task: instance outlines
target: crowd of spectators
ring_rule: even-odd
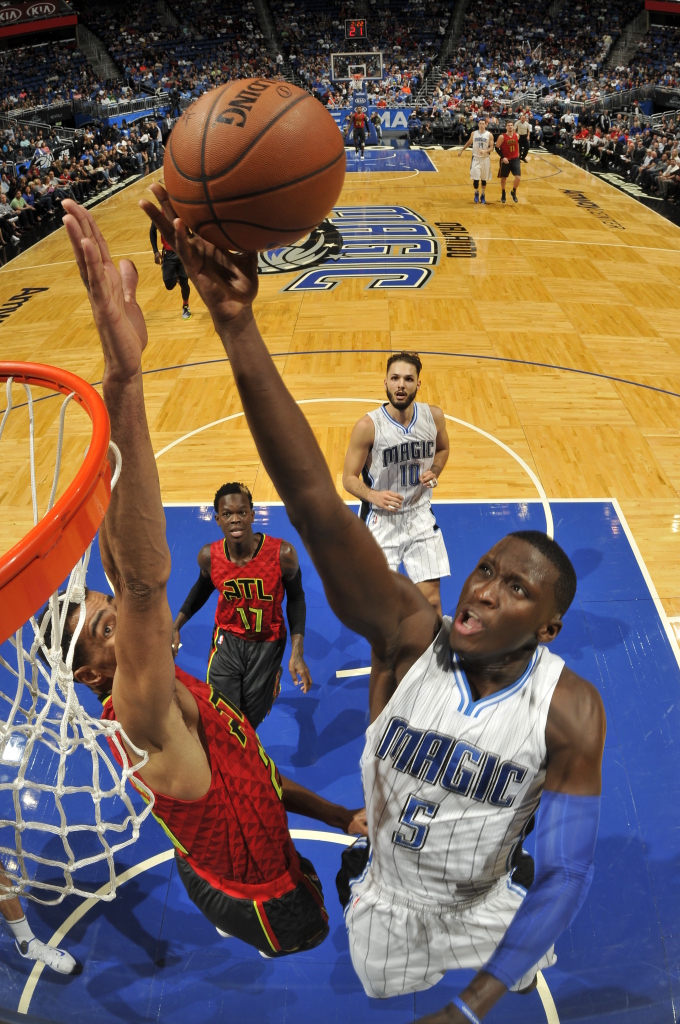
[[[599,0],[592,4],[564,4],[553,14],[554,6],[539,0],[529,0],[521,6],[490,6],[483,0],[473,0],[466,13],[462,30],[455,53],[451,55],[436,89],[435,100],[439,105],[455,106],[472,101],[489,104],[504,100],[515,101],[528,93],[547,94],[549,103],[555,99],[582,101],[595,98],[602,92],[606,76],[605,61],[625,25],[644,9],[642,0]],[[611,89],[623,78],[621,72],[614,72]]]
[[[331,54],[354,46],[383,53],[384,78],[367,83],[370,102],[377,105],[411,105],[429,69],[436,64],[452,13],[453,0],[368,0],[368,40],[349,45],[344,38],[345,19],[357,16],[356,0],[269,0],[282,53],[270,53],[252,0],[226,4],[223,0],[168,0],[165,10],[146,0],[129,0],[124,4],[109,4],[100,0],[74,0],[80,21],[103,42],[121,74],[118,80],[103,81],[74,43],[55,42],[0,51],[0,110],[85,99],[106,103],[173,88],[186,100],[231,79],[255,76],[275,77],[290,69],[293,77],[331,107],[347,104],[349,85],[331,79]],[[489,110],[494,103],[515,102],[535,92],[547,102],[594,101],[608,93],[647,84],[677,86],[680,76],[680,28],[654,25],[626,66],[610,67],[605,61],[625,25],[643,10],[643,0],[594,0],[594,4],[576,3],[549,5],[543,0],[527,0],[522,4],[493,5],[484,0],[472,0],[465,14],[455,51],[448,57],[435,88],[433,106],[444,111],[475,102]]]
[[[121,127],[95,128],[89,127],[67,139],[55,129],[9,127],[0,131],[0,260],[4,261],[24,241],[27,245],[36,240],[41,229],[48,230],[61,221],[62,200],[69,198],[83,204],[122,180],[145,174],[161,166],[164,152],[163,143],[172,128],[172,119],[167,118],[159,125],[153,120],[128,127],[124,120]]]
[[[613,120],[605,111],[574,123],[574,118],[562,120],[554,134],[557,144],[569,151],[589,170],[617,174],[626,182],[639,186],[646,194],[669,202],[674,205],[680,205],[680,115],[664,116],[657,125],[645,125],[640,118],[629,119],[620,114]]]
[[[154,5],[140,0],[134,0],[121,6],[93,5],[80,0],[79,18],[103,42],[123,75],[109,99],[127,99],[141,92],[151,94],[159,90],[177,89],[182,97],[190,99],[215,86],[234,79],[258,76],[275,77],[281,69],[268,52],[252,0],[247,0],[238,7],[215,0],[170,0],[168,6],[178,23],[174,25],[163,19]]]
[[[97,96],[106,85],[94,72],[83,53],[77,49],[75,42],[44,42],[37,45],[0,50],[0,111],[64,103],[83,98],[91,99]]]

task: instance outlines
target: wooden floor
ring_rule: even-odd
[[[331,293],[281,293],[289,275],[262,277],[256,311],[261,330],[294,397],[315,402],[304,406],[341,490],[342,463],[351,426],[371,402],[381,401],[385,353],[405,347],[433,353],[424,356],[422,398],[509,446],[535,472],[549,498],[618,498],[668,615],[680,613],[680,230],[629,197],[557,157],[532,154],[524,173],[519,206],[501,206],[498,182],[490,184],[488,207],[473,206],[467,160],[450,151],[430,153],[440,173],[348,174],[340,204],[402,203],[430,222],[460,222],[476,241],[476,259],[443,258],[423,290],[366,290],[366,280],[344,281]],[[140,273],[139,295],[151,333],[145,363],[145,387],[153,444],[157,452],[197,428],[241,411],[228,362],[203,363],[223,355],[204,307],[193,293],[191,321],[181,321],[179,291],[167,294],[150,251],[147,222],[136,205],[147,178],[96,209],[96,216],[116,255],[133,256]],[[61,365],[94,382],[102,377],[102,358],[87,302],[63,228],[0,270],[0,305],[24,288],[45,287],[0,325],[0,358],[33,360]],[[230,477],[245,481],[259,500],[276,498],[242,418],[237,417],[177,444],[158,461],[164,501],[211,501],[217,485]],[[441,499],[536,498],[536,487],[519,462],[490,438],[451,421],[452,456],[436,495]],[[25,413],[20,411],[3,439],[0,485],[0,541],[5,548],[31,521]],[[36,406],[39,489],[45,498],[59,403],[53,400]],[[70,480],[87,442],[87,420],[77,410],[69,414],[62,480]],[[599,210],[581,206],[563,190],[581,191]],[[571,374],[554,366],[587,371]]]

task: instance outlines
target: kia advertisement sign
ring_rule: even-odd
[[[55,0],[43,0],[43,2],[21,3],[0,7],[0,27],[22,21],[56,16],[61,5]],[[71,13],[68,9],[64,9],[64,13]]]
[[[37,18],[50,16],[56,13],[57,9],[57,5],[55,3],[48,2],[44,3],[35,3],[29,6],[26,11],[27,18]]]
[[[0,36],[15,35],[65,25],[76,24],[77,18],[73,11],[61,0],[34,0],[30,3],[10,3],[0,6]],[[34,24],[41,21],[43,24]]]

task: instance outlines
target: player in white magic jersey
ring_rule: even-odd
[[[495,146],[493,134],[486,129],[486,122],[485,118],[478,118],[478,128],[471,133],[470,137],[460,152],[460,157],[468,147],[472,146],[472,155],[470,169],[470,177],[473,181],[474,191],[474,203],[480,202],[479,187],[481,180],[481,203],[486,204],[485,194],[486,184],[492,178],[491,163],[490,158]]]
[[[343,485],[348,492],[362,500],[361,515],[384,552],[391,569],[396,571],[402,563],[407,574],[418,586],[441,615],[440,578],[451,574],[444,541],[431,507],[431,494],[448,459],[449,442],[444,415],[439,407],[414,401],[421,386],[420,373],[423,365],[417,353],[402,352],[391,355],[387,362],[385,385],[388,402],[362,417],[353,428],[343,470]]]
[[[375,662],[369,685],[370,721],[363,761],[373,857],[353,889],[346,916],[354,965],[368,993],[377,997],[429,988],[447,971],[463,965],[478,971],[460,994],[429,1021],[476,1024],[509,989],[530,989],[539,966],[552,960],[552,947],[583,904],[592,878],[599,812],[606,715],[598,691],[545,649],[557,635],[576,588],[575,572],[562,548],[544,534],[529,530],[502,538],[476,565],[464,585],[453,619],[444,621],[411,579],[391,571],[373,536],[340,497],[310,425],[292,398],[261,337],[252,308],[258,285],[256,256],[221,252],[198,236],[189,236],[160,185],[153,185],[163,210],[144,200],[144,207],[182,260],[208,308],[228,356],[245,413],[263,465],[312,558],[334,612],[345,625],[369,640]],[[521,844],[524,825],[540,799],[535,838],[536,877],[526,893],[511,884],[509,854]]]

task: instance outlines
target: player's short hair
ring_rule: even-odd
[[[555,600],[559,615],[563,616],[570,606],[576,593],[577,583],[577,578],[575,570],[571,561],[560,545],[545,533],[535,530],[513,531],[509,536],[518,538],[535,548],[558,570],[558,576],[554,588]]]
[[[222,485],[217,491],[214,498],[214,510],[216,514],[219,510],[219,501],[223,496],[231,494],[242,494],[246,496],[249,502],[251,510],[253,507],[253,501],[251,493],[245,484],[237,482],[229,482]]]
[[[69,602],[61,638],[61,653],[63,661],[66,661],[75,628],[77,626],[80,604],[76,602]],[[72,667],[74,672],[84,665],[84,649],[82,644],[77,643],[74,652]],[[45,631],[44,641],[47,648],[52,649],[53,623],[51,619]],[[49,603],[36,617],[40,629],[49,611]],[[41,647],[38,652],[42,661],[49,667]],[[64,597],[66,591],[61,591],[59,595],[60,599]],[[85,591],[86,600],[90,590],[86,586]],[[60,610],[63,611],[63,604],[60,600]]]
[[[392,364],[399,361],[413,365],[416,369],[418,379],[422,369],[422,362],[417,352],[409,351],[402,351],[398,353],[394,353],[388,358],[386,368],[386,375],[389,371]]]

